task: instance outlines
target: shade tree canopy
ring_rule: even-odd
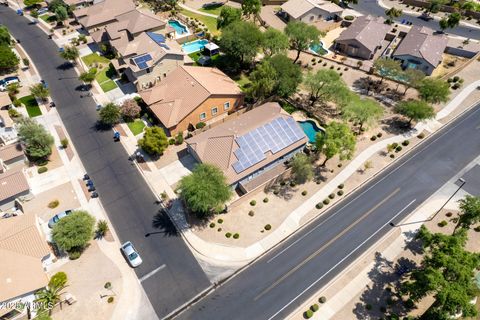
[[[445,81],[440,79],[428,78],[424,78],[418,83],[417,88],[421,99],[427,102],[432,103],[439,103],[448,101],[450,93],[450,85]]]
[[[319,43],[321,37],[325,35],[325,33],[318,30],[315,26],[306,24],[306,23],[299,21],[290,21],[285,28],[285,34],[288,36],[291,48],[297,51],[296,57],[293,62],[295,63],[298,59],[302,51],[306,51],[311,45]]]
[[[410,100],[406,101],[402,101],[395,107],[395,111],[400,114],[408,118],[408,124],[411,125],[412,121],[416,121],[416,122],[425,120],[433,118],[435,115],[435,111],[433,107],[425,101],[417,100]]]
[[[327,161],[337,155],[338,155],[341,160],[350,159],[354,153],[356,145],[356,141],[354,133],[351,130],[346,124],[338,122],[331,122],[326,128],[325,133],[318,133],[316,139],[316,147],[319,152],[325,156],[325,159],[322,165],[323,167],[327,162]]]
[[[151,155],[160,155],[167,149],[168,145],[168,139],[163,129],[159,127],[155,126],[146,128],[144,134],[143,138],[138,141],[138,145],[146,152]]]
[[[250,22],[242,21],[237,21],[230,24],[223,29],[221,38],[219,44],[223,52],[228,56],[233,59],[241,65],[244,64],[251,63],[256,55],[262,43],[263,35],[256,25]]]
[[[34,120],[29,118],[22,118],[19,123],[18,131],[18,135],[20,139],[25,146],[26,154],[34,160],[44,159],[48,157],[52,152],[51,148],[54,142],[54,138],[50,134],[43,126]]]

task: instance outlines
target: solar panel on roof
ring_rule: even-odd
[[[150,54],[146,54],[141,56],[133,58],[133,60],[137,66],[141,69],[144,69],[148,67],[147,63],[145,62],[152,60],[152,58]]]
[[[147,35],[154,41],[158,44],[165,43],[166,39],[165,38],[162,34],[158,34],[153,32],[147,32]]]

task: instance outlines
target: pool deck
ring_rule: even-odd
[[[310,118],[307,117],[304,111],[300,110],[293,112],[291,115],[295,121],[311,121],[315,123],[319,129],[325,132],[325,128],[322,127],[316,119]]]

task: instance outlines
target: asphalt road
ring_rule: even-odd
[[[370,14],[376,16],[382,16],[387,18],[385,14],[385,9],[380,6],[376,0],[359,0],[357,5],[351,4],[352,8],[364,14]],[[446,33],[452,35],[456,35],[468,38],[480,40],[480,29],[467,27],[468,26],[459,25],[453,29],[449,29],[445,30]],[[410,21],[415,25],[424,26],[431,28],[431,29],[440,31],[438,20],[434,20],[426,21],[419,19],[418,17],[403,13],[399,18],[393,19],[399,24],[403,19]]]
[[[141,282],[158,316],[163,317],[208,287],[210,283],[203,271],[181,237],[167,232],[162,232],[163,228],[155,228],[153,221],[157,221],[161,226],[165,225],[165,217],[155,220],[155,216],[160,209],[153,194],[136,168],[129,163],[127,154],[121,144],[113,142],[113,134],[112,130],[102,131],[97,130],[95,125],[98,118],[94,100],[88,97],[82,98],[76,88],[81,85],[74,70],[70,68],[65,69],[60,67],[65,61],[58,56],[57,48],[53,41],[47,39],[47,35],[37,27],[30,24],[26,18],[18,16],[11,9],[0,6],[0,23],[6,25],[15,38],[20,39],[23,47],[31,57],[43,79],[49,84],[51,95],[73,143],[86,169],[93,180],[100,195],[101,201],[121,241],[132,241],[142,256],[143,264],[135,270],[140,279],[155,270],[157,272]],[[148,237],[144,235],[150,232],[158,232]]]
[[[299,305],[325,285],[371,245],[392,228],[388,222],[398,223],[469,163],[480,154],[480,104],[463,116],[428,140],[413,153],[400,161],[330,210],[322,217],[277,248],[224,284],[179,316],[182,319],[283,319]]]

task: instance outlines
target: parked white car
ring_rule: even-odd
[[[129,240],[122,245],[121,250],[128,262],[132,267],[136,267],[140,265],[142,263],[142,259],[133,245]]]

